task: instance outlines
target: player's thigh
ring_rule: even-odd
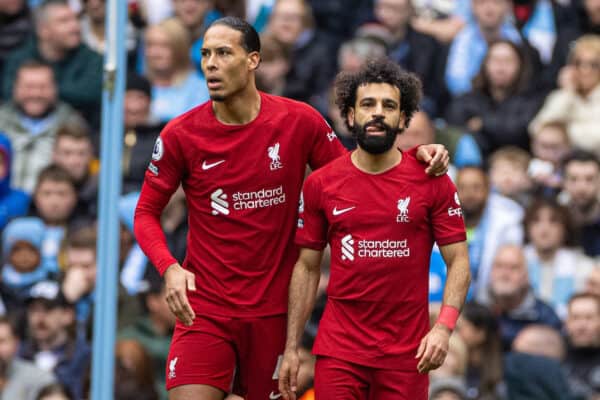
[[[361,366],[330,357],[324,357],[318,356],[315,367],[315,400],[367,400],[369,385],[369,369]]]
[[[168,391],[168,400],[223,400],[225,397],[225,393],[221,390],[212,386],[204,385],[191,384],[189,385],[184,385],[176,387]]]
[[[210,330],[210,326],[205,331],[184,329],[178,326],[174,334],[171,345],[166,367],[166,384],[167,390],[176,392],[177,400],[186,399],[190,391],[204,391],[206,397],[210,391],[197,386],[208,386],[219,391],[221,395],[215,399],[224,399],[224,394],[231,391],[236,365],[236,355],[231,342],[219,336],[205,332]],[[185,386],[190,386],[184,389],[176,389]],[[205,397],[198,397],[199,400]],[[211,400],[215,397],[207,398]]]
[[[429,383],[428,374],[420,374],[419,372],[378,369],[374,371],[369,396],[370,400],[382,399],[399,400],[428,400],[428,385]]]
[[[243,396],[247,400],[254,400],[277,399],[281,397],[278,390],[278,370],[285,345],[287,318],[285,314],[271,317],[257,318],[244,321],[238,336],[238,367],[236,384],[234,388],[234,392]]]

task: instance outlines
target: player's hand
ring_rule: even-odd
[[[416,158],[420,161],[428,164],[426,171],[427,174],[433,176],[439,176],[444,174],[448,171],[449,159],[449,154],[444,145],[437,144],[420,145],[416,154]]]
[[[417,351],[416,359],[420,359],[417,368],[420,373],[426,373],[432,370],[436,369],[442,365],[446,357],[448,351],[450,334],[450,330],[442,324],[436,323],[429,332],[422,340]]]
[[[279,371],[279,391],[285,400],[296,400],[297,380],[300,363],[300,361],[297,349],[285,349],[281,365]]]
[[[184,269],[177,263],[168,267],[164,275],[166,290],[166,300],[171,311],[175,316],[187,326],[191,326],[195,315],[188,300],[187,294],[187,290],[196,291],[195,282],[195,277],[193,273]]]

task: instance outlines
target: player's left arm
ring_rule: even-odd
[[[443,302],[439,317],[430,331],[422,340],[417,352],[417,357],[420,361],[417,367],[419,372],[424,373],[437,368],[443,364],[447,354],[450,336],[455,326],[457,318],[464,303],[470,283],[470,268],[466,240],[454,243],[440,246],[441,253],[447,266],[447,278],[444,290]]]
[[[449,161],[449,153],[443,144],[428,144],[418,146],[416,156],[418,160],[427,164],[426,173],[431,176],[440,176],[444,174],[448,171]]]

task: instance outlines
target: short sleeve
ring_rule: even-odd
[[[456,188],[448,176],[447,174],[430,182],[433,201],[431,212],[431,217],[434,239],[441,246],[466,240],[466,233],[461,205]]]
[[[309,155],[309,164],[312,169],[315,170],[323,166],[337,158],[347,153],[347,151],[341,143],[333,130],[321,115],[315,109],[310,109],[309,115],[312,139]]]
[[[317,180],[311,175],[306,179],[300,198],[298,223],[295,240],[296,244],[302,247],[310,248],[316,250],[321,250],[327,245],[327,221],[323,212],[321,204],[321,190]]]
[[[168,124],[163,130],[160,135],[156,140],[149,165],[145,174],[145,182],[158,190],[172,192],[176,190],[180,183],[184,174],[185,168],[185,164],[184,159],[175,129],[176,125]]]

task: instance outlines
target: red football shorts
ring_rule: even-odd
[[[279,398],[278,385],[278,372],[280,357],[284,349],[287,318],[284,314],[279,316],[243,319],[217,316],[197,316],[192,326],[188,327],[178,322],[175,328],[166,367],[166,386],[168,390],[178,386],[190,384],[201,384],[213,386],[227,393],[235,393],[242,396],[247,400],[263,400],[271,398]]]
[[[316,361],[315,372],[315,399],[321,400],[428,400],[428,375],[411,372],[386,369],[378,369],[359,365],[334,358],[319,356]]]

